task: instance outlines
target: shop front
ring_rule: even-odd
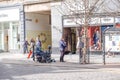
[[[73,54],[77,53],[76,52],[77,38],[79,33],[77,32],[81,32],[79,31],[83,28],[79,25],[78,25],[74,22],[73,22],[72,18],[64,18],[63,21],[63,31],[62,35],[64,38],[66,42],[67,46],[67,50],[71,52]]]
[[[65,27],[67,28],[63,28],[63,36],[67,44],[67,50],[71,52],[73,54],[77,53],[76,52],[76,28],[74,27]]]
[[[9,51],[11,49],[16,49],[14,50],[19,49],[18,46],[18,35],[20,35],[19,31],[18,33],[18,29],[19,23],[17,22],[1,22],[0,25],[0,49],[5,51]]]
[[[48,2],[44,3],[40,3],[34,4],[35,3],[25,4],[24,7],[25,15],[25,19],[26,27],[25,25],[26,33],[26,39],[28,40],[29,44],[32,38],[36,41],[36,39],[39,35],[41,42],[42,46],[42,50],[46,50],[48,49],[48,45],[51,45],[51,14],[50,3]],[[30,49],[30,46],[29,47]]]
[[[88,35],[89,39],[90,51],[101,51],[102,49],[102,39],[103,35],[102,35],[105,29],[109,27],[113,27],[113,25],[100,25],[102,26],[98,25],[100,26],[90,26],[88,29],[88,33],[89,31]],[[95,39],[98,38],[97,40]]]
[[[87,32],[87,40],[88,38],[87,42],[87,46],[89,46],[89,51],[102,51],[102,35],[104,30],[109,27],[113,27],[113,26],[115,22],[114,23],[114,19],[113,17],[109,17],[107,18],[92,18],[93,20],[88,27]],[[78,24],[79,19],[78,21],[74,21],[74,16],[73,18],[68,16],[65,16],[63,19],[63,36],[67,36],[64,38],[71,38],[65,42],[67,42],[67,44],[69,44],[70,41],[71,45],[68,45],[68,46],[68,50],[73,51],[73,50],[72,48],[69,48],[69,46],[74,46],[75,49],[73,49],[76,50],[77,37],[81,35],[81,29],[79,28],[83,28],[82,26],[82,22],[80,26],[80,24]],[[72,35],[73,31],[75,35],[74,40],[72,40]],[[71,37],[68,36],[70,35]],[[83,37],[83,34],[82,35]],[[72,44],[73,43],[75,44]]]
[[[24,29],[24,24],[23,19],[24,21],[23,13],[21,17],[21,11],[22,11],[20,7],[21,7],[20,5],[16,5],[14,6],[10,6],[0,7],[0,50],[3,51],[7,51],[18,50],[22,50],[21,47],[22,49],[22,45],[21,45],[24,40],[24,32],[25,34]]]

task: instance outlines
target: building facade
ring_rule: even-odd
[[[67,0],[65,4],[65,2],[51,3],[51,16],[52,22],[51,26],[52,30],[52,43],[53,51],[57,53],[59,52],[59,39],[60,41],[61,37],[64,37],[67,43],[67,50],[68,50],[74,53],[76,52],[76,47],[78,34],[80,35],[82,33],[78,33],[80,29],[81,28],[83,28],[85,21],[84,23],[84,16],[86,16],[81,9],[81,13],[79,12],[80,10],[78,10],[80,6],[79,6],[80,3],[76,1],[75,5],[72,2],[67,3]],[[98,12],[95,12],[91,17],[87,17],[90,19],[87,26],[88,27],[87,32],[87,39],[88,37],[87,43],[88,41],[87,46],[89,46],[89,50],[94,51],[102,50],[102,34],[105,29],[109,27],[116,27],[116,23],[120,23],[120,17],[119,10],[120,9],[116,8],[117,2],[116,5],[113,5],[113,2],[110,2],[110,4],[106,5],[107,2],[111,0],[106,0],[102,6],[103,6],[108,9],[108,7],[112,8],[114,7],[114,10],[109,12],[105,12],[104,8],[98,9]],[[93,38],[94,34],[97,30],[98,31],[100,36],[99,35],[100,43],[100,48],[98,48],[98,49],[94,47],[94,42]],[[114,14],[117,12],[118,12],[118,14]],[[74,6],[77,5],[79,5],[76,7]],[[91,3],[93,4],[92,1]],[[84,4],[83,6],[85,6]],[[98,6],[100,6],[99,4]],[[57,18],[57,22],[56,20]],[[93,1],[94,3],[94,0]],[[111,7],[110,6],[111,4]],[[84,7],[83,8],[84,10]],[[73,10],[74,9],[76,10]]]
[[[44,50],[48,48],[47,47],[48,45],[52,45],[52,49],[54,53],[59,53],[59,41],[63,36],[66,37],[67,45],[68,45],[67,49],[74,52],[76,51],[77,33],[78,28],[79,28],[82,26],[77,24],[76,23],[73,19],[74,17],[78,17],[77,16],[71,15],[72,17],[68,17],[69,15],[67,14],[68,15],[64,14],[69,10],[63,6],[62,7],[62,2],[59,2],[59,0],[55,1],[56,2],[49,0],[38,0],[34,1],[30,0],[8,0],[10,1],[5,0],[0,2],[1,5],[0,10],[0,33],[0,49],[5,51],[9,51],[13,49],[22,49],[23,42],[26,38],[29,42],[31,38],[37,39],[35,38],[39,35],[42,42],[42,47]],[[96,29],[100,32],[100,36],[102,37],[101,35],[103,30],[107,27],[113,27],[115,24],[120,22],[120,17],[118,16],[114,16],[111,14],[112,16],[106,18],[106,17],[103,16],[109,16],[105,14],[101,16],[97,14],[91,19],[91,22],[88,31],[89,33],[88,38],[89,36],[89,40],[88,44],[90,44],[92,48],[93,44],[93,40],[92,40],[94,32]],[[9,19],[7,18],[2,18],[7,16],[2,13],[9,13],[11,17]],[[16,11],[14,11],[15,8]],[[15,6],[18,5],[20,6]],[[11,14],[12,12],[12,16]],[[17,44],[17,48],[16,46]]]
[[[5,1],[0,1],[1,6],[0,7],[0,50],[3,51],[7,51],[18,50],[22,52],[23,50],[23,43],[25,39],[27,39],[29,43],[31,38],[33,38],[35,41],[36,39],[36,37],[40,36],[40,39],[42,43],[42,49],[45,50],[46,50],[48,45],[51,45],[51,25],[50,18],[51,20],[50,11],[50,4],[49,0],[40,1],[36,2],[37,1],[20,0],[8,0],[10,1],[3,0]]]
[[[15,5],[11,5],[7,6],[8,5],[0,7],[0,50],[7,51],[12,50],[16,50],[20,49],[21,45],[20,46],[20,42],[23,42],[25,37],[25,30],[24,32],[25,28],[24,30],[25,27],[24,18],[23,5],[18,5],[19,4]]]

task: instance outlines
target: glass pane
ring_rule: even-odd
[[[18,49],[18,45],[17,41],[18,35],[17,36],[18,32],[18,22],[12,22],[12,37],[13,49]]]
[[[10,23],[6,22],[3,24],[4,28],[5,29],[9,29],[9,24]]]
[[[0,30],[2,30],[2,26],[0,22]]]
[[[0,51],[2,48],[2,32],[0,30]]]

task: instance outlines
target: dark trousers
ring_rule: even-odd
[[[60,58],[60,62],[64,62],[64,52],[66,51],[60,51],[61,53]]]
[[[79,63],[81,63],[82,62],[83,52],[81,47],[79,50]]]
[[[79,49],[79,55],[81,59],[83,55],[83,53],[82,48]]]

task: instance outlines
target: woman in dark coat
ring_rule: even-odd
[[[60,62],[64,62],[64,57],[66,45],[66,43],[63,38],[62,38],[59,43],[60,47],[59,45],[61,54],[60,57]]]

